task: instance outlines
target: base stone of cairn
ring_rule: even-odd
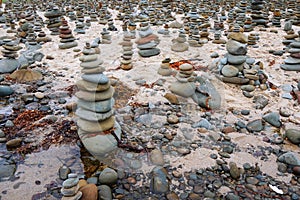
[[[83,56],[80,57],[81,65],[83,74],[80,81],[79,79],[76,84],[79,90],[75,95],[78,98],[76,114],[79,118],[77,122],[78,127],[78,134],[85,148],[94,156],[99,159],[103,158],[117,148],[118,143],[117,138],[120,139],[121,135],[121,129],[118,123],[115,121],[113,108],[114,102],[113,96],[114,92],[114,88],[111,86],[109,78],[104,74],[105,68],[100,65],[104,62],[98,57],[99,50],[92,48],[88,42],[83,51],[82,50]]]
[[[59,37],[61,38],[59,46],[60,49],[67,49],[72,48],[78,46],[78,44],[75,40],[74,36],[72,35],[72,31],[70,29],[68,25],[68,22],[64,19],[62,19],[62,26],[60,26],[60,35]]]

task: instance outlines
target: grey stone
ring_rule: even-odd
[[[255,86],[251,85],[242,85],[241,88],[241,90],[248,91],[246,92],[251,92],[255,90]]]
[[[101,73],[99,74],[83,74],[82,77],[83,80],[99,84],[102,84],[103,85],[108,83],[109,81],[108,77],[105,74]]]
[[[156,194],[163,193],[165,193],[169,191],[169,177],[166,169],[162,167],[156,167],[152,170],[151,175],[152,175],[151,180],[151,191]]]
[[[270,112],[272,113],[269,113],[263,116],[263,119],[267,122],[273,126],[277,127],[277,128],[281,127],[282,123],[281,122],[279,113],[275,112]]]
[[[226,44],[226,49],[230,54],[235,55],[245,55],[247,52],[246,44],[241,43],[237,41],[230,39],[229,39]]]
[[[116,183],[118,178],[118,175],[116,171],[110,168],[105,168],[101,173],[99,177],[99,182],[102,184],[108,185],[112,185]]]
[[[160,54],[160,49],[156,48],[151,49],[141,50],[138,52],[141,57],[150,57],[155,56],[159,54]]]
[[[253,99],[253,103],[255,103],[255,108],[258,109],[263,109],[269,102],[269,101],[266,97],[262,95],[257,95],[259,96],[255,96]]]
[[[247,57],[243,55],[233,55],[228,53],[227,55],[226,53],[227,60],[228,58],[228,63],[235,65],[239,65],[245,62]]]
[[[103,113],[107,112],[111,110],[114,104],[114,99],[112,98],[109,99],[101,101],[97,101],[93,102],[89,101],[85,101],[80,99],[78,99],[77,103],[78,107],[81,107],[87,110]]]
[[[300,130],[296,129],[290,129],[286,130],[285,134],[288,139],[294,144],[300,144]]]
[[[162,152],[158,149],[155,149],[151,151],[150,157],[151,161],[154,165],[158,165],[163,166],[164,164],[164,160]]]
[[[71,172],[71,169],[68,167],[64,165],[60,167],[59,170],[59,178],[63,180],[66,180],[68,178],[68,174],[72,173]]]
[[[248,123],[246,127],[249,132],[258,132],[263,130],[264,128],[263,123],[261,119],[258,119],[254,120]]]
[[[227,200],[239,200],[240,199],[239,196],[236,195],[232,193],[228,193],[225,198]]]
[[[65,189],[71,188],[77,185],[79,181],[79,179],[77,175],[78,174],[74,174],[70,173],[72,174],[68,174],[68,179],[64,181],[62,185],[63,185],[63,188],[67,188]]]
[[[221,73],[226,77],[234,77],[238,75],[239,71],[239,69],[232,65],[226,65],[222,68]]]
[[[278,161],[282,162],[289,165],[293,165],[300,166],[300,159],[298,155],[293,152],[289,152],[285,153],[281,155],[278,157]]]
[[[100,200],[112,200],[112,192],[110,187],[106,185],[100,185],[98,188],[98,192],[99,190],[98,195]]]
[[[206,128],[207,130],[211,129],[211,125],[212,127],[211,123],[206,119],[204,118],[199,121],[193,124],[192,125],[193,128]]]
[[[281,69],[288,71],[300,71],[300,64],[294,64],[296,65],[292,64],[282,64],[281,66],[280,64]]]
[[[8,96],[14,93],[14,91],[10,86],[0,85],[0,97],[3,97]]]
[[[16,70],[20,65],[19,61],[15,59],[2,59],[4,60],[0,60],[0,73],[10,73]]]

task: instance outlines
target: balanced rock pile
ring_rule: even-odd
[[[171,75],[173,70],[172,69],[170,66],[170,63],[171,59],[169,58],[167,58],[163,60],[161,64],[159,69],[158,70],[158,74],[162,75],[163,76],[169,76]]]
[[[128,32],[128,34],[124,34],[123,41],[123,42],[119,43],[122,45],[123,53],[121,63],[121,69],[125,70],[129,70],[132,69],[132,57],[133,53],[132,48],[133,43],[131,41],[131,36]]]
[[[141,25],[139,32],[139,34],[140,38],[136,41],[137,45],[137,47],[139,50],[138,52],[141,57],[151,57],[160,54],[160,49],[155,47],[159,44],[159,39],[157,35],[153,34],[153,30],[150,28],[150,24],[147,22],[142,22]]]
[[[68,174],[68,179],[63,182],[61,192],[63,195],[62,200],[78,200],[82,197],[82,193],[83,192],[79,191],[79,179],[77,175],[78,174],[70,173],[72,174]]]
[[[176,74],[175,78],[178,80],[172,84],[169,89],[171,89],[169,90],[177,95],[184,97],[192,97],[195,95],[196,85],[194,81],[195,81],[193,65],[186,63],[179,66],[179,72]]]
[[[60,49],[68,49],[74,47],[76,47],[78,44],[75,40],[74,36],[72,34],[72,29],[71,31],[68,25],[68,22],[64,19],[62,19],[62,25],[59,29],[60,33],[59,37],[61,38],[59,46]]]
[[[48,20],[47,28],[51,31],[51,35],[59,35],[59,27],[61,26],[61,22],[60,18],[62,14],[58,7],[54,7],[52,10],[48,10],[44,15]]]
[[[17,51],[18,51],[23,47],[18,46],[16,42],[11,40],[12,39],[4,39],[3,41],[4,43],[2,51],[1,49],[2,54],[5,59],[0,60],[0,73],[8,73],[12,72],[18,68],[19,66],[19,62],[16,58],[18,57]]]
[[[290,49],[289,47],[288,51],[290,54],[290,56],[284,60],[284,64],[281,65],[281,68],[288,71],[300,71],[300,41],[295,41],[290,44]]]
[[[79,90],[75,95],[78,99],[77,104],[78,108],[76,114],[79,118],[77,122],[78,128],[78,134],[82,142],[88,151],[97,158],[102,158],[108,153],[117,147],[117,141],[113,135],[106,132],[114,129],[115,135],[120,138],[120,129],[113,116],[114,112],[113,108],[114,102],[113,96],[114,92],[114,88],[111,86],[110,81],[104,73],[105,69],[101,64],[104,62],[100,59],[96,49],[91,47],[88,42],[82,52],[84,54],[80,58],[82,70],[82,80],[78,80],[76,84]]]
[[[171,50],[177,52],[183,52],[188,50],[189,46],[189,44],[185,42],[188,40],[186,40],[186,36],[183,30],[179,32],[179,36],[175,39],[174,38],[173,43],[171,47]]]

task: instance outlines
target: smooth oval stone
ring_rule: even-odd
[[[221,73],[226,77],[234,77],[238,75],[239,71],[239,69],[232,65],[226,65],[222,68]]]
[[[286,153],[285,153],[281,155],[278,157],[278,161],[291,165],[298,166],[300,166],[300,160],[299,155],[295,154],[297,153],[292,152],[288,152]]]
[[[300,64],[293,65],[291,64],[284,64],[280,65],[281,69],[288,71],[300,71]]]
[[[248,91],[246,92],[251,92],[255,90],[255,86],[251,85],[242,85],[241,88],[241,90]]]
[[[188,50],[189,49],[189,45],[185,43],[176,43],[171,46],[171,50],[177,52],[183,52]]]
[[[89,62],[94,61],[98,59],[98,55],[97,54],[93,54],[91,55],[84,55],[80,57],[79,58],[80,61],[83,62]]]
[[[300,49],[300,42],[299,41],[297,42],[292,42],[290,45],[291,47]]]
[[[230,54],[237,55],[245,55],[247,52],[246,44],[243,44],[237,41],[230,39],[226,44],[226,49]]]
[[[113,98],[111,98],[106,100],[93,102],[91,101],[86,101],[79,99],[78,99],[77,103],[78,107],[81,107],[88,110],[96,112],[104,113],[109,111],[113,107],[114,103],[115,102]]]
[[[4,59],[0,60],[0,73],[10,73],[16,70],[20,65],[21,64],[17,61],[19,60],[13,59]]]
[[[234,77],[229,77],[217,76],[217,78],[218,78],[224,82],[228,83],[239,84],[240,84],[240,85],[249,83],[250,80],[246,78]]]
[[[98,196],[101,198],[99,199],[111,200],[113,199],[112,196],[111,188],[109,186],[105,185],[101,185],[97,187],[99,188]]]
[[[105,168],[101,173],[99,176],[99,182],[102,184],[108,185],[112,185],[116,183],[118,178],[118,175],[116,171],[110,168]]]
[[[247,43],[248,41],[248,39],[246,35],[240,32],[232,32],[230,33],[229,33],[227,37],[229,38],[227,39],[232,39],[239,42],[243,43]]]
[[[288,57],[288,58],[284,60],[285,64],[292,64],[293,65],[300,64],[300,59],[295,58],[291,57]]]
[[[80,80],[76,82],[77,87],[81,90],[92,91],[97,91],[95,92],[107,91],[105,90],[109,89],[110,85],[110,81],[109,81],[105,84],[98,84],[91,82],[83,80]]]
[[[82,196],[80,200],[98,200],[98,189],[96,185],[94,184],[88,184],[84,186],[79,189],[79,190],[82,194]]]
[[[285,134],[288,139],[294,144],[300,144],[300,130],[296,129],[290,129],[286,130]]]
[[[255,63],[255,59],[253,58],[247,58],[246,61],[247,64],[250,65],[254,64]]]
[[[63,182],[63,188],[71,188],[77,185],[79,181],[79,178],[77,177],[71,178],[69,177],[68,179]]]
[[[267,122],[273,126],[277,127],[277,128],[281,127],[282,124],[280,120],[280,116],[279,113],[275,112],[270,112],[272,113],[269,113],[263,116],[263,119]]]
[[[114,110],[113,109],[105,113],[96,113],[89,110],[87,110],[82,108],[78,108],[75,113],[76,115],[85,120],[92,121],[99,121],[104,120],[112,116],[114,112]]]
[[[10,86],[0,85],[0,97],[3,97],[8,96],[14,93],[14,91]]]
[[[227,57],[229,63],[235,65],[239,65],[245,62],[247,57],[245,56],[241,56],[243,55],[239,56],[233,55],[228,53],[227,55],[226,53],[226,57]]]
[[[82,68],[88,69],[95,68],[104,63],[103,62],[103,61],[99,59],[96,59],[98,60],[87,62],[81,62],[80,65]]]
[[[109,81],[108,77],[104,74],[102,73],[98,73],[100,74],[84,74],[81,76],[83,80],[88,81],[94,83],[100,84],[103,85],[108,83]]]
[[[155,56],[159,54],[160,54],[160,49],[156,48],[151,49],[141,50],[138,52],[141,57],[150,57]]]
[[[77,193],[79,189],[79,185],[76,185],[70,188],[66,188],[64,186],[61,190],[61,192],[63,195],[63,196],[67,197],[71,197],[75,195],[77,194],[75,193]]]
[[[142,38],[146,37],[152,34],[153,33],[153,29],[152,31],[149,27],[148,29],[143,31],[139,31],[139,36]]]
[[[94,133],[97,132],[101,132],[106,131],[110,129],[114,126],[115,120],[116,119],[112,116],[104,120],[100,121],[91,121],[85,120],[80,118],[77,122],[77,124],[80,128],[82,130],[86,132]]]

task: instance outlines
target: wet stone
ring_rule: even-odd
[[[296,129],[290,129],[286,130],[285,134],[286,136],[289,140],[290,141],[294,144],[300,144],[300,130]]]
[[[117,182],[118,176],[117,172],[114,170],[110,168],[105,168],[101,173],[99,177],[99,181],[101,184],[105,184],[109,185],[114,184]]]
[[[263,130],[264,128],[263,123],[261,119],[256,119],[258,120],[254,120],[248,123],[246,127],[249,132],[258,132]]]

